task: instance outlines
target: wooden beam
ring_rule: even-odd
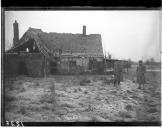
[[[47,61],[45,55],[44,58],[44,64],[43,69],[44,67],[43,71],[44,69],[44,76],[46,79],[47,73]]]

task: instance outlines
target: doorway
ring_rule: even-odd
[[[57,62],[52,62],[54,61],[50,62],[50,73],[53,75],[57,74],[57,70],[58,72],[57,67]]]
[[[18,66],[18,71],[19,75],[28,75],[28,71],[26,65],[23,61],[21,61]]]

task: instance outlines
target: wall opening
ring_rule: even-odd
[[[70,61],[69,63],[70,67],[76,67],[76,61]]]
[[[29,40],[22,45],[21,45],[13,50],[17,51],[15,52],[20,52],[33,53],[38,53],[39,51],[39,50],[34,39],[29,39]]]
[[[18,71],[19,75],[28,75],[28,71],[26,65],[23,61],[21,61],[18,66]]]
[[[50,73],[53,75],[57,74],[58,71],[57,66],[57,62],[52,62],[51,60],[50,65]]]
[[[69,70],[73,71],[74,69],[75,71],[77,64],[76,66],[76,61],[69,61]]]

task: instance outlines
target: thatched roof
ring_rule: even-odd
[[[101,35],[99,34],[95,34],[85,35],[85,36],[81,34],[60,33],[47,33],[42,31],[41,29],[29,28],[25,33],[20,40],[17,45],[10,49],[9,51],[13,51],[16,48],[22,45],[28,41],[30,39],[34,39],[36,43],[37,46],[42,53],[46,55],[48,54],[52,54],[59,49],[62,51],[62,54],[66,54],[81,55],[85,55],[85,54],[89,56],[103,57],[103,51],[102,46]]]

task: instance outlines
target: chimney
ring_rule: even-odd
[[[111,59],[111,54],[109,54],[109,59]]]
[[[83,25],[83,34],[85,37],[86,33],[86,27],[87,26]]]
[[[19,30],[17,21],[15,19],[15,22],[13,24],[13,30],[14,34],[13,41],[13,46],[14,46],[18,43],[19,39]]]

